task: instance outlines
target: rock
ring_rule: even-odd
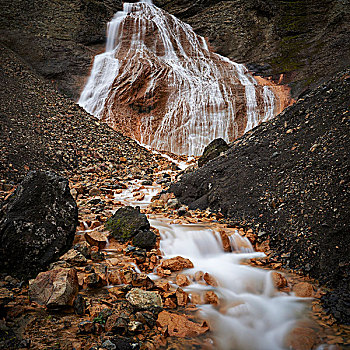
[[[143,324],[141,322],[135,321],[130,321],[128,325],[128,331],[133,333],[142,331],[143,329]]]
[[[107,340],[102,343],[102,347],[103,349],[112,350],[116,350],[117,348],[117,346],[109,340]]]
[[[209,327],[204,323],[201,325],[188,320],[186,316],[177,314],[171,313],[167,311],[163,311],[159,313],[157,321],[157,325],[162,328],[167,327],[167,331],[169,334],[169,336],[183,337],[195,337],[205,333],[209,330]]]
[[[313,349],[313,348],[316,343],[317,339],[317,335],[315,331],[313,329],[305,327],[296,327],[288,334],[285,340],[286,346],[287,348],[295,350],[308,350]]]
[[[215,278],[208,273],[205,273],[203,276],[204,281],[209,285],[216,287],[218,286],[218,283]]]
[[[271,276],[274,286],[279,289],[287,286],[287,281],[283,275],[277,272],[272,272]]]
[[[181,287],[187,286],[191,283],[190,282],[186,275],[180,274],[179,273],[176,277],[176,284]]]
[[[84,315],[86,310],[86,301],[84,297],[82,295],[78,294],[75,300],[73,305],[75,313],[78,315]]]
[[[89,195],[92,196],[98,196],[102,193],[101,192],[100,190],[96,188],[92,188],[89,192]]]
[[[148,250],[153,249],[155,246],[157,237],[155,233],[150,230],[146,230],[148,231],[140,231],[133,237],[132,242],[134,246]]]
[[[38,303],[52,309],[68,307],[73,305],[79,289],[77,273],[74,268],[67,269],[65,268],[38,273],[40,274],[34,279],[29,281],[29,299]]]
[[[12,300],[14,299],[14,297],[13,293],[8,290],[8,289],[4,287],[0,287],[0,310],[8,303]]]
[[[151,289],[153,288],[155,284],[154,283],[147,274],[140,274],[136,273],[134,274],[133,274],[131,283],[133,287],[144,288],[147,290],[147,289]]]
[[[106,229],[110,231],[113,237],[122,242],[126,242],[136,236],[139,231],[147,231],[151,227],[145,214],[140,214],[140,208],[136,206],[136,208],[129,206],[119,208],[116,212],[112,217],[108,219],[105,225]]]
[[[107,238],[106,234],[103,233],[98,231],[91,231],[89,232],[85,232],[84,235],[85,238],[88,243],[92,246],[96,246],[100,249],[103,249],[106,245],[108,241],[107,242]]]
[[[91,250],[91,246],[85,241],[84,241],[77,243],[74,247],[74,249],[80,252],[85,258],[89,258],[90,256]]]
[[[177,288],[176,293],[177,305],[182,307],[186,306],[189,301],[189,299],[188,294],[181,289],[182,288]]]
[[[217,138],[207,145],[204,150],[202,155],[198,160],[198,166],[201,167],[209,161],[217,157],[223,152],[227,151],[229,147],[225,140],[221,138]]]
[[[219,304],[219,299],[215,292],[211,291],[207,291],[205,294],[205,302],[209,304],[219,305],[217,304]]]
[[[178,209],[180,205],[178,200],[174,198],[173,199],[169,199],[167,202],[166,207],[168,209]]]
[[[69,185],[66,179],[51,172],[32,171],[27,175],[11,197],[3,203],[0,213],[0,270],[9,272],[14,275],[27,279],[48,267],[50,263],[56,260],[69,249],[72,245],[78,220],[78,211],[76,203],[70,193]]]
[[[145,291],[141,289],[137,288],[133,288],[126,296],[126,298],[130,303],[132,305],[138,309],[145,310],[153,310],[157,311],[161,310],[163,306],[161,298],[159,294],[155,292]]]
[[[83,321],[78,324],[79,332],[83,334],[89,334],[94,333],[95,329],[95,324],[93,322],[89,321]]]
[[[88,287],[93,288],[98,288],[102,286],[103,284],[103,282],[101,278],[98,274],[94,273],[90,273],[84,280],[84,283],[86,283]]]
[[[86,264],[87,260],[80,252],[74,249],[70,249],[67,253],[60,257],[60,261],[61,260],[65,261],[71,265],[81,266],[85,264]]]
[[[178,257],[170,258],[172,259],[163,260],[160,266],[161,266],[161,268],[170,270],[171,271],[179,271],[188,268],[192,268],[194,267],[192,262],[188,259],[184,258],[180,256],[176,256]]]
[[[300,282],[293,286],[293,291],[297,297],[313,297],[314,294],[312,285],[306,282]]]
[[[106,332],[112,332],[116,334],[124,334],[127,332],[128,326],[128,321],[129,320],[124,317],[120,317],[120,315],[118,314],[112,314],[107,320],[105,327]]]

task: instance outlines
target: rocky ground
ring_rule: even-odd
[[[105,123],[100,123],[77,105],[62,95],[58,93],[39,76],[20,58],[14,52],[3,46],[0,49],[0,80],[2,88],[0,92],[0,98],[2,102],[0,108],[0,170],[1,186],[10,186],[16,184],[30,170],[53,170],[65,175],[83,172],[90,168],[94,168],[97,172],[103,174],[107,173],[116,176],[129,174],[133,176],[147,174],[151,175],[162,162],[165,166],[166,161],[158,155],[153,154],[138,145],[135,141],[112,130]]]
[[[91,169],[82,175],[71,176],[70,183],[71,193],[76,198],[79,210],[79,221],[73,247],[46,271],[41,273],[28,285],[6,273],[0,275],[0,348],[67,349],[214,349],[208,325],[196,315],[197,305],[205,302],[219,305],[220,301],[215,293],[209,291],[203,299],[193,294],[191,298],[182,289],[191,281],[181,272],[184,268],[193,266],[190,261],[180,257],[168,260],[163,260],[157,244],[153,249],[132,248],[131,241],[122,243],[103,226],[115,209],[128,204],[117,196],[129,189],[136,201],[142,202],[145,188],[142,182],[149,184],[149,177],[141,178],[138,185],[131,183],[129,178],[119,178],[118,183],[112,183],[108,176],[102,177]],[[252,261],[253,266],[276,269],[273,277],[276,288],[285,293],[292,291],[301,297],[314,297],[308,321],[304,321],[297,326],[286,341],[291,349],[313,349],[320,343],[328,350],[342,349],[349,345],[349,327],[337,325],[334,318],[325,314],[320,305],[319,298],[325,293],[315,281],[288,273],[274,257]],[[176,223],[201,223],[213,225],[225,235],[231,230],[227,225],[217,223],[223,216],[207,211],[192,211],[182,207],[168,194],[164,193],[155,197],[146,212],[152,217],[164,216]],[[267,249],[252,230],[240,230],[240,234],[249,238],[257,250],[262,251]],[[215,286],[215,279],[204,272],[191,277],[196,281]],[[144,274],[153,271],[156,266],[160,280],[153,281]],[[168,186],[170,177],[159,175],[153,179]],[[136,226],[144,227],[137,213],[132,220]],[[227,236],[223,248],[230,252]],[[12,192],[1,192],[2,197],[8,197]],[[141,271],[134,270],[136,263]],[[106,288],[107,284],[115,286]]]
[[[204,209],[208,207],[225,215],[235,225],[253,228],[258,235],[282,260],[284,266],[302,271],[317,279],[322,283],[335,290],[324,302],[339,320],[349,323],[349,218],[348,214],[349,202],[349,114],[350,72],[344,71],[325,84],[320,86],[287,109],[273,120],[262,124],[233,143],[229,150],[196,171],[183,175],[179,182],[173,185],[170,189],[180,201],[193,209],[197,208]]]

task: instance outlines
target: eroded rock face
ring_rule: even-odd
[[[220,137],[232,141],[264,120],[270,119],[283,108],[285,101],[279,98],[274,89],[270,89],[271,82],[254,79],[243,65],[235,63],[212,52],[204,38],[196,35],[189,26],[153,5],[145,3],[125,3],[123,12],[118,13],[109,24],[108,38],[105,52],[95,57],[90,77],[78,102],[85,110],[106,122],[114,128],[154,148],[180,154],[199,155],[205,146],[214,139]]]
[[[0,269],[12,275],[27,279],[35,275],[44,269],[52,262],[56,260],[69,249],[72,245],[78,220],[78,209],[76,203],[70,193],[68,181],[62,177],[50,172],[33,171],[27,175],[11,197],[4,203],[0,211],[0,241],[1,245],[0,264]]]
[[[78,293],[79,287],[77,274],[74,268],[69,269],[63,268],[61,269],[56,269],[40,273],[34,280],[30,280],[29,285],[29,294],[30,300],[54,309],[59,308],[73,306],[74,301]]]

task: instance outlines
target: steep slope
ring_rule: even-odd
[[[284,261],[285,266],[303,271],[318,279],[327,286],[349,288],[349,248],[350,244],[349,223],[349,171],[350,167],[349,149],[350,114],[349,107],[350,81],[350,70],[337,75],[333,80],[313,91],[288,108],[273,121],[262,124],[235,142],[225,154],[211,161],[197,171],[184,175],[178,183],[172,185],[171,190],[180,200],[191,208],[210,208],[216,211],[221,211],[235,225],[247,226],[255,229],[261,239],[269,242],[271,247]]]
[[[55,91],[51,86],[47,84],[37,75],[17,56],[11,50],[0,46],[0,102],[0,179],[17,183],[28,170],[54,170],[64,174],[78,172],[93,166],[97,171],[108,171],[121,174],[127,174],[131,167],[136,172],[152,173],[152,168],[156,167],[157,156],[150,154],[145,148],[141,147],[134,141],[110,129],[107,125],[99,123],[81,108]]]

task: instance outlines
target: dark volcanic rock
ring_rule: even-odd
[[[170,189],[181,202],[192,208],[210,209],[220,211],[236,225],[254,227],[258,233],[267,232],[258,239],[270,239],[270,245],[283,259],[285,266],[303,271],[330,287],[343,286],[349,290],[350,243],[349,224],[349,193],[350,147],[349,143],[350,121],[349,101],[350,87],[350,70],[339,74],[327,83],[312,91],[271,121],[262,124],[236,141],[226,153],[226,157],[218,157],[196,171],[184,175],[178,183],[172,185]]]
[[[131,239],[135,236],[141,231],[148,231],[150,227],[148,220],[145,214],[140,214],[140,208],[136,206],[136,208],[129,206],[119,208],[116,212],[106,223],[106,228],[110,231],[114,238],[120,241],[125,242]]]
[[[221,154],[221,153],[226,151],[229,147],[225,140],[221,139],[223,138],[219,138],[214,140],[206,146],[201,157],[198,160],[198,166],[201,167],[209,161],[215,158]]]
[[[4,202],[0,212],[0,240],[1,244],[0,269],[12,275],[19,276],[26,279],[37,274],[71,248],[78,222],[78,208],[70,192],[68,181],[64,178],[49,172],[32,171],[28,174],[10,198]]]
[[[156,237],[155,233],[150,230],[145,230],[147,231],[140,231],[133,237],[132,242],[134,246],[145,249],[151,249],[155,247],[156,241]]]

